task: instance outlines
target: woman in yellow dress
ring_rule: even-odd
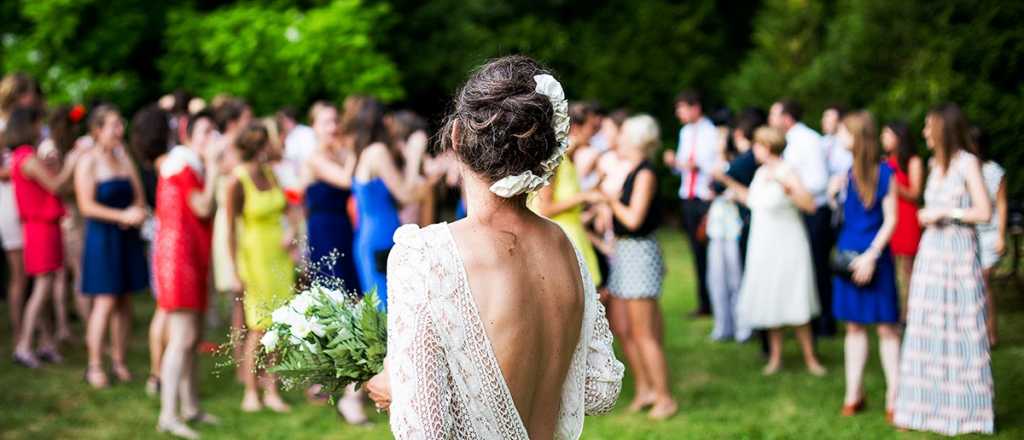
[[[599,119],[589,106],[583,103],[573,103],[569,109],[570,119],[569,148],[564,159],[558,167],[550,185],[542,188],[530,201],[530,208],[535,212],[546,217],[560,225],[582,254],[595,285],[601,286],[602,276],[596,253],[584,227],[582,219],[583,205],[588,202],[600,200],[599,196],[589,193],[582,192],[576,168],[571,159],[576,148],[587,143],[595,132],[599,124]]]
[[[237,271],[237,276],[243,291],[243,301],[247,331],[242,367],[245,386],[242,409],[247,412],[259,411],[264,405],[277,413],[290,410],[278,393],[275,379],[271,377],[264,381],[264,398],[260,400],[257,385],[257,373],[254,359],[261,337],[270,324],[272,312],[293,298],[294,264],[288,251],[288,240],[282,223],[287,205],[285,196],[266,160],[266,148],[269,143],[269,134],[262,124],[253,124],[244,129],[234,143],[243,163],[235,168],[227,189],[226,208],[228,220],[229,251]],[[235,230],[240,221],[241,231]]]

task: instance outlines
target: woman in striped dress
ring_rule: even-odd
[[[934,156],[925,192],[925,205],[919,212],[919,221],[924,228],[911,280],[906,327],[900,364],[899,384],[894,409],[894,423],[897,427],[955,435],[974,432],[989,433],[994,432],[993,387],[985,315],[985,297],[975,224],[987,222],[991,216],[991,210],[977,157],[968,152],[970,144],[966,120],[957,106],[947,103],[928,113],[923,134]]]

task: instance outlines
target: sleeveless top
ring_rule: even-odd
[[[872,204],[868,207],[864,204],[861,196],[859,195],[852,170],[848,172],[846,197],[842,207],[843,211],[843,223],[839,233],[837,244],[838,249],[862,252],[868,248],[884,222],[883,201],[889,191],[889,185],[893,174],[889,165],[883,163],[878,165],[878,179]]]
[[[659,214],[658,204],[653,199],[646,215],[638,228],[631,230],[624,225],[616,218],[614,220],[614,232],[617,236],[624,237],[645,237],[653,233],[658,227]],[[622,187],[620,201],[627,206],[630,204],[636,178],[639,173],[644,170],[649,170],[654,173],[653,167],[649,161],[643,160],[633,171],[628,174]]]
[[[21,169],[23,164],[31,157],[35,155],[33,147],[29,145],[23,145],[14,149],[12,157],[12,165],[10,171],[14,189],[14,193],[19,212],[20,220],[24,223],[56,223],[65,213],[65,209],[59,197],[50,192],[36,181],[24,175]]]
[[[465,269],[448,225],[443,223],[421,229],[414,225],[402,226],[394,235],[395,246],[389,258],[388,281],[392,294],[388,317],[388,372],[393,395],[390,416],[391,429],[396,439],[443,438],[472,439],[528,439],[528,433],[514,403],[476,307]],[[610,330],[586,265],[576,250],[585,297],[580,336],[560,396],[551,396],[561,401],[554,439],[575,439],[581,436],[584,416],[605,413],[611,410],[619,394],[624,367],[615,357]]]
[[[917,200],[910,200],[898,195],[897,200],[897,220],[891,243],[891,248],[895,255],[911,256],[916,254],[921,234],[921,228],[917,218],[917,213],[919,208]],[[910,183],[909,174],[899,166],[898,158],[891,156],[887,161],[890,168],[894,171],[896,183],[900,187],[909,187]]]

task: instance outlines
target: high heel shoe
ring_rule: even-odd
[[[176,420],[171,421],[159,420],[155,431],[162,434],[168,434],[180,438],[188,440],[197,440],[200,438],[198,433],[180,421]]]

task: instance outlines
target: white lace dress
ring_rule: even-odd
[[[528,433],[518,413],[487,336],[471,293],[466,274],[448,225],[442,223],[421,229],[414,225],[403,226],[394,235],[395,244],[388,263],[389,308],[388,321],[388,367],[392,398],[390,413],[391,429],[396,439],[528,439]],[[554,439],[578,439],[582,432],[584,416],[609,412],[620,392],[623,366],[614,356],[611,337],[604,311],[578,249],[577,256],[586,297],[580,337],[562,390],[560,412]]]

